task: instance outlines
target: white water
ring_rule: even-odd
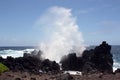
[[[76,71],[64,71],[64,74],[67,74],[68,73],[72,75],[82,75],[82,72]]]
[[[10,50],[4,50],[0,51],[0,56],[4,57],[2,58],[7,58],[7,56],[11,56],[15,58],[16,57],[23,57],[24,52],[28,51],[26,52],[31,53],[29,52],[34,51],[34,49],[30,49],[20,50],[14,50],[8,49]]]
[[[120,62],[118,62],[115,60],[114,59],[113,70],[114,71],[118,68],[120,68]]]
[[[10,50],[1,50],[0,52],[0,56],[2,56],[4,58],[8,57],[6,56],[11,56],[15,58],[16,57],[22,57],[24,52],[28,51],[27,52],[29,53],[33,51],[34,51],[34,49],[30,49],[18,50],[14,50],[8,49]],[[114,61],[113,67],[113,71],[114,71],[118,68],[120,68],[120,62],[118,61],[116,61],[118,60],[114,58],[116,57],[113,57]],[[114,53],[113,55],[115,55]]]
[[[41,28],[44,33],[45,40],[40,43],[40,48],[43,52],[44,54],[42,56],[51,60],[54,60],[58,62],[60,61],[61,57],[64,57],[62,56],[69,54],[72,50],[72,52],[76,52],[79,57],[84,49],[85,51],[83,36],[82,38],[82,33],[80,32],[80,28],[76,22],[76,18],[73,16],[72,11],[72,10],[67,8],[61,7],[52,7],[47,10],[46,11],[40,18],[41,19],[38,19],[37,23],[38,25],[36,26],[41,27]]]

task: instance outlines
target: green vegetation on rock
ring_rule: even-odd
[[[9,70],[9,68],[3,64],[1,62],[0,65],[0,74],[4,72]]]

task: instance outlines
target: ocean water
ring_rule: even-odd
[[[31,53],[29,52],[33,51],[35,51],[33,50],[37,48],[30,46],[23,46],[19,47],[17,46],[15,47],[0,47],[0,56],[2,56],[4,58],[8,57],[6,56],[18,57],[22,57],[25,52]]]
[[[113,63],[113,68],[114,72],[117,68],[120,68],[120,46],[119,45],[117,46],[112,46],[112,48],[111,52],[113,55],[114,65]]]
[[[2,56],[4,58],[8,57],[6,56],[18,57],[22,57],[24,53],[24,52],[28,52],[29,53],[33,51],[35,51],[33,50],[38,48],[31,46],[23,46],[19,47],[15,46],[17,47],[0,47],[0,56]],[[113,63],[113,68],[114,72],[117,68],[120,68],[120,45],[115,45],[117,46],[112,46],[111,52],[113,55],[114,65]],[[86,49],[94,49],[95,47],[96,46],[91,46]]]

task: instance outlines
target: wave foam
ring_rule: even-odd
[[[120,62],[118,62],[115,60],[114,59],[113,70],[114,71],[118,69],[116,68],[120,68]]]
[[[9,50],[4,50],[0,51],[0,56],[4,57],[2,58],[7,58],[7,56],[11,56],[15,58],[16,57],[22,57],[25,51],[26,52],[30,53],[30,52],[35,50],[33,49],[29,49],[21,50],[17,50],[7,49]]]
[[[63,57],[65,55],[69,54],[71,51],[76,53],[78,55],[76,56],[81,56],[83,51],[85,50],[84,41],[82,33],[79,28],[80,28],[76,21],[76,17],[74,17],[72,13],[72,9],[70,9],[62,7],[55,6],[50,8],[44,13],[45,14],[41,16],[37,23],[39,27],[43,26],[43,29],[40,31],[44,31],[44,36],[46,39],[40,43],[40,48],[43,52],[44,53],[43,56],[44,57],[54,61],[54,60],[58,62],[60,61],[61,57]]]

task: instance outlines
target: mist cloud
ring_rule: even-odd
[[[71,12],[72,10],[67,8],[55,6],[56,7],[52,7],[45,11],[46,12],[42,15],[41,16],[39,20],[38,18],[37,25],[37,26],[41,28],[41,32],[42,30],[44,34],[44,38],[46,38],[41,42],[40,43],[40,49],[44,52],[43,57],[47,58],[51,60],[55,60],[55,61],[59,62],[62,56],[69,54],[70,51],[75,52],[80,56],[82,52],[85,48],[83,42],[84,44],[83,36],[82,38],[82,34],[79,30],[79,27],[76,22],[76,18],[74,17],[73,16]]]

